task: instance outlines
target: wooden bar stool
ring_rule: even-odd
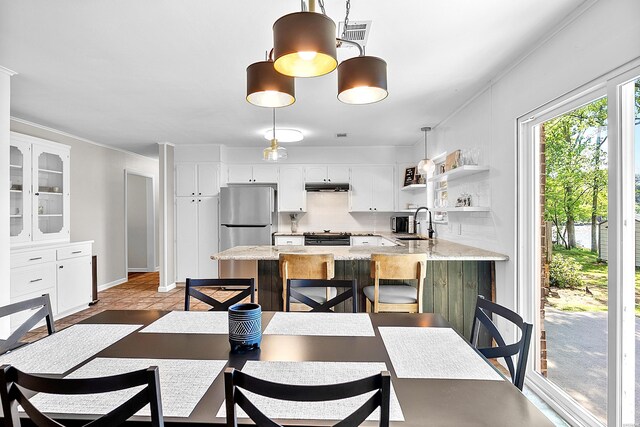
[[[382,312],[401,312],[418,313],[423,311],[423,285],[426,274],[426,254],[389,255],[385,254],[371,254],[371,276],[374,280],[374,286],[368,286],[363,289],[366,299],[366,306],[367,312]],[[380,285],[380,279],[403,280],[417,280],[417,286],[405,285]]]
[[[334,277],[334,259],[333,254],[292,254],[280,253],[279,260],[280,273],[282,278],[283,292],[282,296],[283,302],[283,311],[286,311],[287,303],[287,280],[292,279],[318,279],[329,280]],[[322,304],[337,295],[337,289],[334,287],[323,287],[319,288],[309,287],[298,291],[315,301]],[[309,311],[310,307],[297,301],[292,298],[290,306],[291,311]]]

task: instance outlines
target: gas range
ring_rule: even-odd
[[[321,232],[307,232],[303,233],[305,240],[305,246],[349,246],[351,234],[347,232],[332,232],[329,230]]]

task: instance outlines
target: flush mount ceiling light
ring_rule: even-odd
[[[267,61],[254,63],[247,68],[247,100],[255,105],[275,108],[290,105],[295,101],[293,77],[312,77],[324,75],[338,68],[338,98],[341,102],[349,104],[369,104],[383,100],[388,96],[387,83],[387,63],[379,58],[365,55],[363,46],[349,38],[348,32],[352,30],[349,23],[350,0],[346,0],[346,13],[341,38],[335,38],[336,25],[326,14],[323,0],[318,0],[322,13],[315,13],[315,0],[307,0],[309,5],[303,0],[301,12],[291,13],[280,18],[273,24],[274,46]],[[359,50],[359,56],[343,61],[338,67],[336,49],[344,43],[355,45]],[[292,80],[278,80],[273,74],[277,74]]]
[[[247,93],[246,97],[247,101],[254,105],[262,107],[278,108],[288,106],[295,102],[295,91],[294,78],[282,74],[274,70],[273,61],[269,60],[254,63],[247,67]]]
[[[418,166],[418,170],[419,174],[423,175],[426,177],[430,177],[433,173],[435,169],[435,165],[433,161],[427,157],[427,133],[431,131],[431,127],[422,127],[421,129],[424,133],[424,159],[419,162]]]
[[[271,141],[271,145],[263,150],[263,160],[270,162],[278,162],[279,160],[283,160],[287,158],[287,152],[285,148],[278,145],[278,140],[274,137]],[[276,120],[276,111],[274,107],[273,112],[273,126],[272,130],[274,135],[276,132],[275,122]]]
[[[298,142],[304,139],[302,132],[296,129],[276,128],[275,131],[275,137],[273,129],[267,130],[264,134],[264,138],[268,140],[276,139],[280,142],[286,143],[293,142]]]

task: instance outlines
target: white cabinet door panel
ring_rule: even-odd
[[[270,165],[268,166],[253,166],[253,182],[258,183],[278,183],[278,167]]]
[[[198,240],[197,203],[197,198],[193,197],[178,197],[176,201],[176,271],[177,281],[184,282],[186,277],[194,277],[198,276],[198,249],[197,244]]]
[[[87,305],[92,299],[91,291],[92,285],[92,261],[91,257],[82,257],[67,260],[57,263],[57,289],[58,311],[61,313]]]
[[[198,199],[197,207],[198,211],[198,278],[218,278],[218,262],[211,259],[211,255],[218,252],[218,197],[203,197]]]
[[[372,198],[374,210],[385,212],[390,212],[394,211],[394,166],[381,166],[373,168],[372,172],[374,179],[374,184]]]
[[[253,174],[251,165],[228,165],[228,176],[227,183],[249,183],[253,182]]]
[[[351,180],[350,203],[350,211],[355,212],[368,212],[373,210],[372,196],[373,188],[373,179],[372,168],[368,167],[355,167],[351,169]]]
[[[310,166],[305,168],[305,181],[311,183],[321,183],[326,182],[327,178],[327,166]]]
[[[278,189],[278,211],[283,212],[302,212],[306,211],[306,193],[304,187],[304,171],[303,167],[286,166],[280,167],[280,173]]]
[[[348,183],[350,178],[350,168],[347,166],[328,166],[327,178],[329,182],[340,183]]]
[[[218,169],[217,165],[213,164],[201,163],[203,164],[198,164],[197,179],[198,177],[198,195],[203,196],[217,196],[219,193],[219,188]]]
[[[176,176],[176,196],[191,196],[196,195],[197,189],[197,177],[196,172],[197,168],[196,164],[177,164],[175,168]]]

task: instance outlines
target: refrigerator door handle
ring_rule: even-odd
[[[232,228],[261,228],[270,226],[268,224],[254,225],[245,225],[227,224],[222,224],[220,225],[225,227]]]

